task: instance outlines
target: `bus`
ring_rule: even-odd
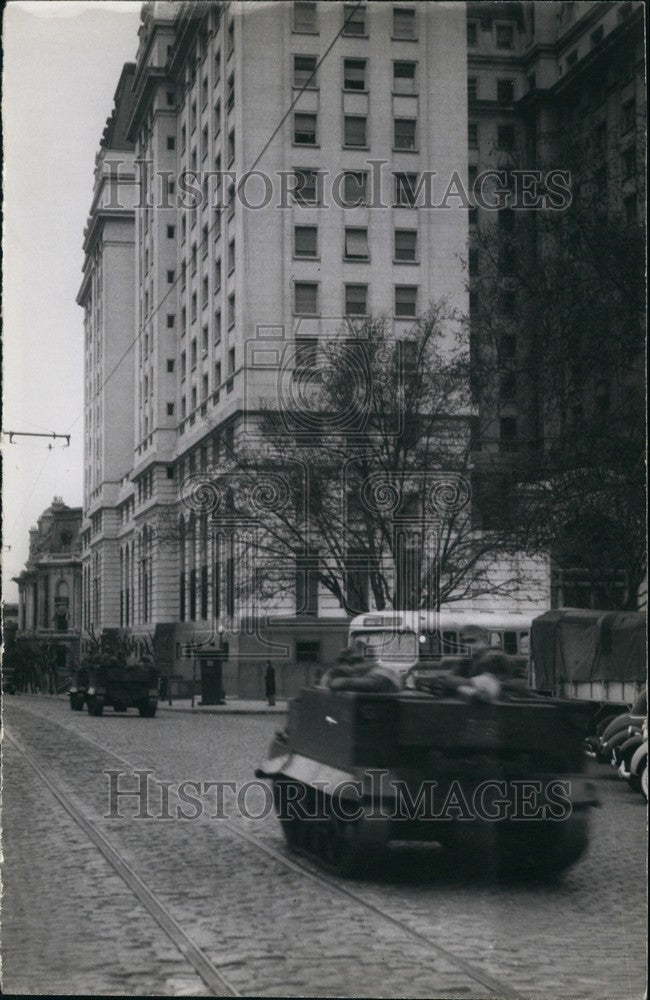
[[[358,638],[372,648],[379,662],[403,675],[427,675],[440,669],[444,657],[446,670],[449,662],[467,656],[473,643],[478,642],[502,651],[515,659],[524,670],[528,668],[531,623],[534,615],[521,612],[458,611],[386,611],[364,613],[353,618],[349,626],[349,644]]]

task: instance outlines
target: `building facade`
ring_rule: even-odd
[[[388,314],[398,341],[429,302],[446,297],[451,307],[472,315],[472,347],[485,334],[475,309],[476,235],[484,224],[478,208],[432,211],[419,209],[422,177],[457,178],[468,187],[483,168],[515,163],[516,154],[558,132],[572,77],[626,33],[624,5],[314,3],[303,0],[294,4],[144,3],[135,64],[125,67],[97,163],[95,195],[85,242],[86,263],[79,301],[86,313],[86,460],[84,502],[84,628],[118,627],[155,640],[158,659],[178,691],[187,691],[193,673],[217,670],[228,694],[261,695],[263,658],[277,653],[280,690],[292,690],[340,645],[348,621],[330,594],[317,589],[305,617],[296,594],[276,603],[264,629],[250,626],[234,598],[235,550],[218,551],[206,509],[187,486],[211,479],[250,431],[261,400],[278,391],[278,371],[301,345],[317,363],[319,345],[349,321],[370,314]],[[476,393],[482,449],[507,455],[532,438],[542,439],[548,416],[527,390],[518,395]],[[529,610],[547,608],[551,596],[548,565],[536,566],[537,585],[522,598]],[[615,99],[630,117],[630,97],[622,80]],[[631,194],[625,194],[625,213],[633,211]]]
[[[78,662],[82,619],[81,534],[82,508],[69,508],[60,497],[55,497],[31,530],[29,555],[25,568],[15,580],[19,590],[17,643],[35,648],[45,645],[56,648],[58,675],[65,675]]]

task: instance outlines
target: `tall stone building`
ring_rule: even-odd
[[[569,81],[600,54],[608,65],[611,44],[626,37],[624,4],[549,5],[540,3],[358,4],[300,1],[292,4],[144,3],[135,64],[124,69],[98,159],[95,194],[85,245],[85,275],[79,299],[86,312],[86,460],[84,504],[84,627],[119,627],[155,637],[158,659],[179,691],[187,691],[193,670],[201,669],[205,686],[216,671],[227,692],[259,697],[265,647],[235,600],[235,576],[248,570],[209,530],[209,509],[190,491],[227,466],[227,458],[251,430],[249,417],[278,385],[278,369],[299,349],[317,365],[319,344],[347,321],[371,313],[389,315],[395,337],[401,340],[425,305],[444,296],[462,314],[476,304],[475,272],[486,274],[475,240],[484,224],[510,224],[504,215],[459,207],[437,211],[418,208],[425,177],[470,182],[486,167],[509,165],[549,134],[545,123],[572,106]],[[299,596],[298,589],[277,602],[269,629],[282,651],[279,684],[287,689],[312,676],[318,659],[330,656],[345,634],[346,619],[333,597],[320,587]],[[531,439],[542,440],[547,414],[528,388],[518,396],[505,388],[476,395],[476,434],[484,452],[509,456]],[[540,564],[537,588],[522,597],[532,611],[549,605],[548,568]],[[474,308],[471,350],[486,332]],[[630,98],[621,81],[620,99],[628,116]],[[513,332],[515,354],[523,334]]]
[[[552,604],[604,607],[635,606],[644,573],[631,510],[626,524],[609,519],[610,509],[626,507],[635,488],[605,449],[624,454],[633,429],[642,448],[644,401],[644,285],[642,272],[645,189],[645,109],[643,5],[635,3],[467,3],[468,135],[470,184],[487,171],[500,171],[510,192],[516,192],[517,171],[553,170],[568,198],[555,199],[555,211],[526,210],[521,193],[496,212],[477,206],[470,213],[469,274],[472,348],[477,374],[479,467],[510,467],[524,481],[544,480],[567,493],[566,509],[555,512],[567,525],[553,550]],[[588,494],[596,494],[584,470],[602,463],[602,481],[611,476],[613,489],[589,510]],[[570,487],[568,477],[585,482],[583,493]],[[497,503],[497,517],[508,509],[506,501]],[[504,488],[512,495],[511,479]]]

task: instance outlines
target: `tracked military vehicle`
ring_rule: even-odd
[[[265,762],[255,773],[272,781],[276,808],[290,851],[314,859],[320,866],[342,875],[354,875],[398,846],[422,842],[439,845],[452,856],[480,859],[481,865],[504,875],[554,875],[574,863],[588,846],[589,808],[597,803],[593,786],[584,776],[585,760],[582,747],[586,723],[584,713],[570,703],[524,693],[513,700],[470,701],[413,690],[385,694],[314,688],[304,690],[290,705],[287,731],[276,734]]]
[[[159,674],[151,664],[143,663],[130,665],[114,656],[102,656],[94,659],[90,658],[73,673],[69,692],[70,706],[73,711],[82,711],[85,704],[90,716],[102,716],[105,707],[112,707],[115,711],[122,712],[131,707],[138,708],[141,717],[154,717],[157,711],[158,699]]]

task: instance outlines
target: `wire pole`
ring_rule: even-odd
[[[55,439],[59,438],[66,440],[66,447],[69,447],[71,436],[70,434],[64,434],[53,432],[46,433],[11,431],[2,431],[2,433],[8,436],[10,445],[14,443],[14,437],[41,437]]]

